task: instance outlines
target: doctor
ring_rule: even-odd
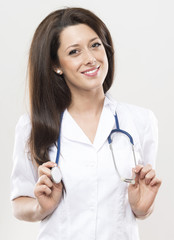
[[[136,218],[144,218],[151,214],[155,198],[161,183],[153,169],[157,150],[157,132],[156,119],[150,110],[126,104],[116,102],[107,92],[112,85],[114,73],[114,53],[112,41],[110,34],[104,23],[90,11],[79,8],[69,8],[56,11],[47,16],[38,27],[34,35],[30,50],[29,63],[29,85],[31,110],[29,115],[22,116],[17,124],[14,151],[14,165],[12,175],[12,188],[11,197],[15,216],[20,220],[31,221],[42,221],[38,239],[42,240],[46,239],[89,240],[93,239],[100,240],[116,239],[123,240],[139,240]],[[134,152],[136,163],[132,164],[132,156],[131,142],[124,139],[123,134],[116,132],[113,138],[113,148],[114,160],[108,142],[108,137],[113,129],[119,128],[130,134],[133,139]],[[55,167],[58,147],[57,140],[60,136],[60,153],[58,167],[62,176],[61,182],[55,183],[51,168]],[[121,175],[134,179],[133,184],[121,180]],[[119,126],[114,118],[117,114]]]

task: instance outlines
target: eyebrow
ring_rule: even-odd
[[[74,47],[78,47],[80,45],[78,44],[74,44],[69,46],[68,46],[65,51],[67,51],[69,48]],[[96,38],[92,38],[89,42],[90,43],[95,40],[100,38],[98,37],[94,37]]]

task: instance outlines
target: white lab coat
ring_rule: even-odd
[[[117,112],[120,125],[120,128],[130,133],[134,139],[135,151],[137,162],[145,165],[149,163],[154,167],[157,149],[157,124],[153,113],[149,110],[131,105],[116,102],[108,95],[106,95],[103,109],[93,145],[73,119],[66,109],[64,113],[61,129],[61,151],[59,163],[67,193],[53,213],[41,222],[38,240],[111,240],[139,240],[136,220],[131,210],[128,200],[127,188],[128,184],[120,181],[117,172],[115,170],[108,143],[107,138],[111,131],[115,126],[114,112]],[[37,170],[30,161],[26,144],[31,128],[29,116],[25,115],[20,118],[16,128],[16,134],[14,150],[14,165],[11,180],[12,184],[11,199],[23,196],[35,197],[33,191],[37,178]],[[115,152],[116,159],[119,163],[123,153],[128,156],[127,162],[129,162],[131,154],[129,147],[121,143],[117,152]],[[120,169],[125,176],[131,170],[129,164],[125,164],[120,163]],[[50,160],[55,162],[57,149],[54,145],[50,152]],[[122,138],[118,136],[116,142]]]

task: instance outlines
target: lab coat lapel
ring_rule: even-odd
[[[67,110],[66,109],[63,116],[62,125],[62,129],[61,134],[62,132],[62,137],[64,137],[75,142],[79,142],[87,144],[92,145],[92,144],[81,128],[78,125],[75,121],[71,116]]]
[[[95,137],[93,145],[83,131],[71,116],[67,110],[66,109],[63,116],[62,127],[62,137],[64,137],[75,142],[79,142],[84,143],[95,147],[97,151],[104,143],[107,139],[111,131],[115,126],[115,120],[114,115],[116,110],[116,106],[117,106],[116,102],[106,96],[103,108]]]
[[[107,139],[112,129],[114,128],[115,124],[114,114],[111,110],[109,106],[110,105],[108,105],[104,107],[102,112],[101,115],[97,131],[93,144],[97,151],[98,150],[99,150]]]

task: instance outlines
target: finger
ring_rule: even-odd
[[[156,174],[154,170],[153,169],[149,171],[145,176],[145,182],[147,186],[152,180],[153,179],[155,178]]]
[[[51,173],[50,169],[53,167],[57,166],[57,164],[52,162],[47,162],[39,166],[38,171],[39,178],[41,175],[46,175],[50,178],[51,177]]]
[[[152,166],[149,164],[145,166],[141,169],[140,174],[140,179],[144,179],[146,174],[152,170]]]
[[[42,166],[49,168],[51,168],[57,166],[57,164],[55,162],[49,161],[41,165]]]
[[[132,178],[133,180],[134,178],[135,182],[134,184],[130,184],[131,186],[136,187],[138,185],[139,181],[139,174],[136,174],[136,170],[134,167],[132,170]]]
[[[50,195],[52,191],[51,190],[48,186],[44,185],[38,185],[35,190],[34,193],[36,197],[37,198],[42,195],[44,194],[48,196]]]
[[[143,167],[143,165],[136,165],[136,167],[132,169],[132,177],[134,178],[135,176],[135,183],[132,185],[135,187],[137,187],[139,183],[139,178],[140,174],[139,174],[141,170]]]
[[[134,170],[136,174],[137,173],[138,174],[144,166],[139,164],[138,166],[137,164]]]
[[[44,167],[45,166],[40,166],[38,169],[38,174],[40,178],[42,175],[45,175],[50,178],[51,174],[51,172],[50,168]]]
[[[160,186],[162,182],[161,179],[160,179],[156,177],[150,182],[151,187],[152,186],[160,185],[158,186]]]
[[[53,184],[50,178],[49,178],[45,175],[43,175],[39,178],[38,183],[40,185],[45,185],[49,187],[50,189],[53,185]]]
[[[148,166],[149,168],[150,166],[149,164],[149,166],[147,165],[146,167],[142,166],[144,165],[138,164],[140,165],[136,165],[136,166],[133,170],[133,177],[135,173],[136,174],[135,178],[135,182],[134,186],[136,187],[139,182],[139,180],[141,177],[140,178],[142,170],[144,169],[146,171],[147,166]]]

